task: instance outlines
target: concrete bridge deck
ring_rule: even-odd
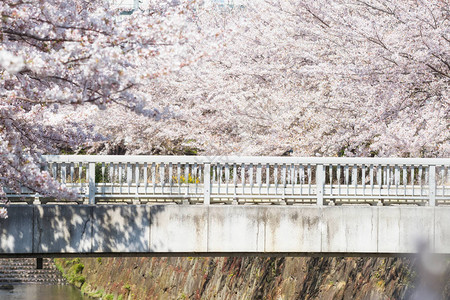
[[[86,255],[188,256],[269,255],[360,255],[364,256],[379,255],[401,255],[415,253],[419,242],[426,242],[434,253],[450,254],[450,207],[442,206],[433,207],[397,206],[312,206],[217,205],[213,206],[195,205],[10,205],[9,218],[0,220],[0,257],[22,256],[37,257]]]

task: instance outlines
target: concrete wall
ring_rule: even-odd
[[[418,243],[426,242],[434,252],[450,254],[450,207],[431,207],[395,206],[385,207],[353,206],[254,206],[220,205],[205,206],[199,205],[92,205],[10,205],[9,218],[0,220],[0,256],[16,255],[71,254],[89,254],[93,256],[111,253],[134,253],[138,255],[208,255],[250,253],[274,253],[304,254],[308,253],[349,254],[399,254],[416,252]]]

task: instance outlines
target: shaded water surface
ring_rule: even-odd
[[[79,290],[74,287],[70,285],[43,285],[23,284],[18,285],[14,285],[14,289],[10,291],[8,290],[0,290],[0,300],[45,300],[85,300],[89,298],[84,296],[83,296]]]

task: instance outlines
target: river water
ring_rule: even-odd
[[[54,285],[22,284],[14,285],[14,289],[10,291],[8,290],[0,290],[0,300],[85,300],[89,298],[84,296],[83,296],[79,290],[74,287],[70,285]]]

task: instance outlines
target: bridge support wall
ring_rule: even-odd
[[[12,205],[8,208],[9,218],[0,220],[0,256],[78,255],[83,254],[94,256],[109,254],[162,255],[233,255],[238,253],[267,254],[295,254],[372,255],[393,255],[415,253],[419,243],[427,243],[432,251],[450,255],[450,207],[375,206],[261,206],[219,205],[213,206],[173,205]]]

